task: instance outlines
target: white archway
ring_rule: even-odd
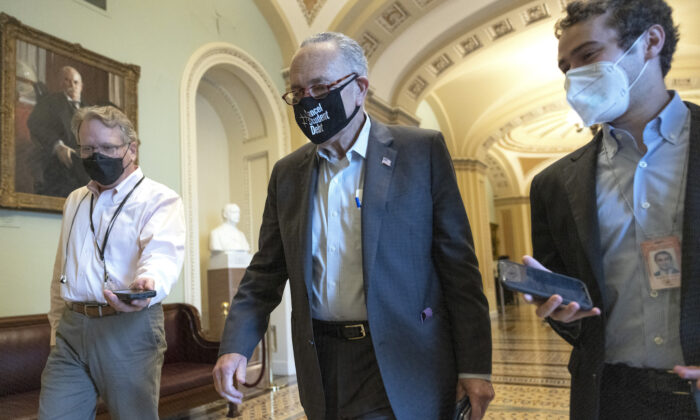
[[[269,135],[277,139],[278,158],[288,153],[291,147],[288,121],[278,91],[265,70],[254,58],[244,51],[228,43],[210,43],[203,46],[193,54],[185,67],[181,84],[180,100],[181,108],[181,169],[182,195],[185,211],[187,234],[184,268],[184,302],[194,305],[201,313],[202,307],[200,268],[197,179],[198,174],[197,157],[196,98],[199,84],[206,72],[216,66],[224,65],[246,84],[247,88],[255,94],[264,114],[268,117]]]

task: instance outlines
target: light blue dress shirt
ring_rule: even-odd
[[[367,315],[363,277],[361,218],[361,206],[357,205],[356,197],[361,204],[365,165],[365,160],[371,123],[369,118],[365,115],[365,122],[354,144],[342,159],[333,159],[318,148],[319,171],[313,211],[312,229],[313,288],[311,309],[313,318],[326,321],[366,321]]]
[[[680,288],[651,290],[641,249],[642,241],[674,235],[682,241],[682,231],[689,138],[690,112],[677,93],[671,92],[673,98],[655,119],[648,123],[643,132],[643,141],[648,150],[644,155],[629,132],[607,125],[603,126],[603,143],[598,156],[597,181],[597,201],[604,274],[604,308],[607,314],[605,356],[606,363],[622,363],[636,367],[668,369],[683,362],[679,333],[680,313]]]

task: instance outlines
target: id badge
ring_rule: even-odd
[[[678,236],[667,236],[669,237],[658,238],[646,241],[641,244],[642,255],[644,259],[649,283],[652,290],[656,290],[681,287],[681,246]]]

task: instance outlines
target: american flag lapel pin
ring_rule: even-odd
[[[391,167],[392,162],[391,161],[389,158],[385,157],[383,157],[381,163],[386,166],[389,167]]]

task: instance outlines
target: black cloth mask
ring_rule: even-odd
[[[85,169],[90,178],[101,185],[105,186],[113,184],[124,173],[123,160],[127,152],[120,158],[111,157],[95,152],[90,157],[82,158],[82,162]]]
[[[322,144],[346,127],[360,109],[358,105],[350,116],[346,117],[345,109],[341,95],[341,90],[354,80],[358,76],[355,76],[348,82],[336,89],[331,90],[326,97],[319,99],[315,99],[309,96],[302,98],[300,102],[293,107],[296,121],[299,127],[307,138],[315,144]]]

